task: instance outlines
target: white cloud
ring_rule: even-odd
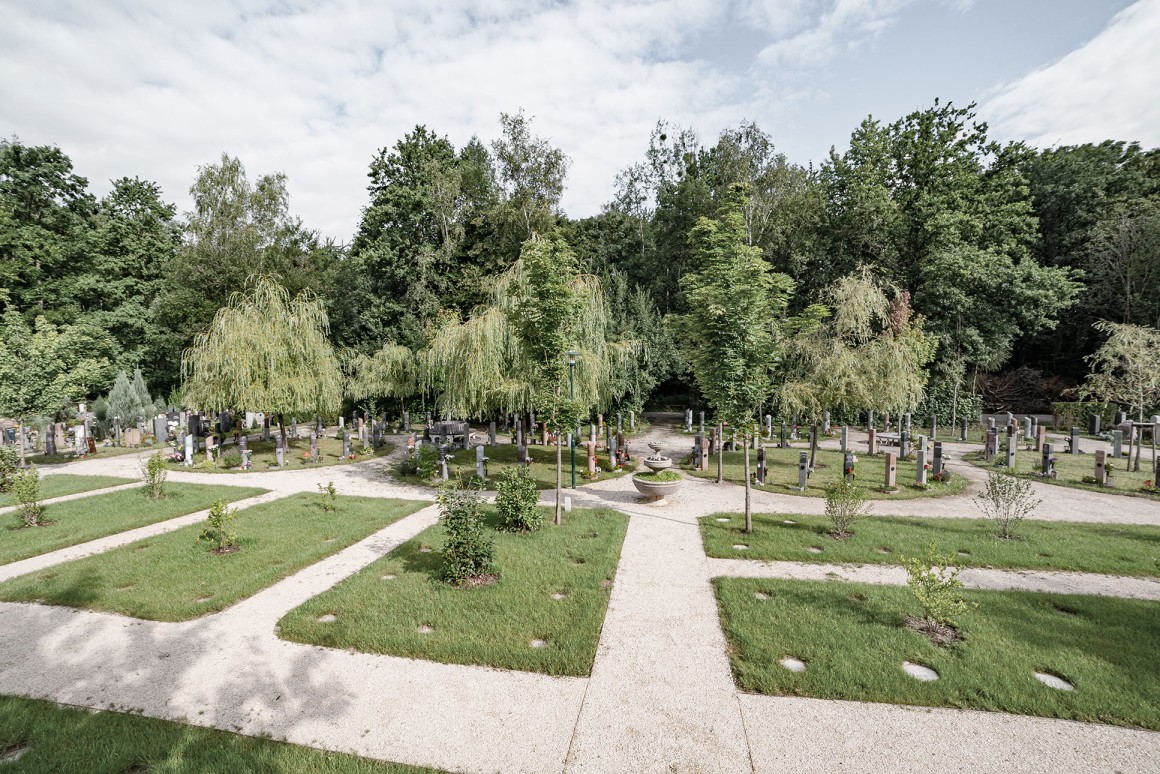
[[[1040,148],[1057,144],[1078,144],[1112,139],[1137,140],[1146,147],[1160,146],[1160,28],[1160,0],[1142,0],[1118,13],[1096,37],[1058,60],[1000,88],[999,93],[980,107],[980,116],[988,120],[994,136],[1026,140]]]
[[[223,2],[144,4],[124,0],[120,3],[62,3],[8,7],[0,36],[0,78],[5,84],[5,99],[0,102],[0,134],[36,144],[58,143],[100,193],[111,178],[136,175],[161,182],[167,197],[188,208],[187,191],[198,165],[211,162],[224,150],[241,158],[251,175],[283,170],[289,177],[293,211],[327,235],[348,240],[365,203],[366,168],[373,154],[421,122],[462,146],[474,133],[489,141],[498,133],[497,116],[523,107],[535,118],[534,129],[574,158],[564,205],[572,215],[591,215],[608,198],[614,173],[641,155],[651,127],[659,117],[719,128],[745,112],[732,102],[735,80],[702,62],[679,61],[674,54],[686,32],[714,23],[719,11],[713,0],[583,0],[566,6],[552,0],[349,2]]]

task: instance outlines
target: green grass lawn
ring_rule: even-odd
[[[459,589],[435,580],[443,538],[442,526],[433,527],[321,596],[316,597],[282,618],[280,634],[285,639],[324,646],[462,664],[474,664],[559,675],[588,675],[591,669],[626,528],[627,516],[611,510],[576,510],[564,515],[564,526],[554,527],[545,509],[546,525],[532,534],[497,533],[494,558],[501,578],[493,585]],[[326,614],[337,618],[329,623],[317,620]],[[545,642],[544,647],[530,647],[533,640]],[[417,631],[424,626],[434,629],[426,634]]]
[[[392,443],[384,443],[372,454],[361,455],[361,444],[352,433],[350,445],[352,452],[356,452],[356,459],[352,460],[342,457],[342,441],[329,435],[317,439],[321,462],[308,464],[303,456],[309,454],[310,446],[308,439],[290,440],[285,455],[286,466],[280,469],[277,465],[275,441],[250,441],[248,447],[252,452],[252,472],[307,469],[354,463],[387,456],[394,448]],[[206,453],[202,451],[194,455],[195,466],[187,468],[180,462],[167,464],[170,470],[221,473],[243,473],[239,466],[224,467],[221,461],[211,465],[207,462]],[[223,456],[236,455],[240,461],[240,448],[231,442],[224,449]],[[184,453],[184,449],[163,448],[166,453]]]
[[[0,770],[23,774],[63,774],[73,772],[89,774],[124,774],[129,771],[174,774],[202,774],[206,772],[308,772],[316,774],[439,774],[436,770],[387,763],[336,753],[135,715],[107,712],[93,712],[43,701],[0,696],[0,762],[5,754],[24,749],[17,763],[0,763]]]
[[[542,489],[554,489],[556,485],[555,446],[534,445],[527,447],[531,461],[530,469],[538,487]],[[493,488],[506,472],[517,465],[517,447],[512,444],[500,443],[494,446],[484,446],[487,459],[488,487]],[[605,453],[597,454],[597,466],[600,470],[595,479],[588,479],[586,451],[582,446],[576,449],[577,486],[596,481],[620,477],[625,474],[626,470],[613,470]],[[458,449],[453,452],[448,467],[451,480],[473,476],[476,472],[475,451],[473,447],[466,450]],[[562,485],[567,489],[571,484],[571,464],[570,449],[566,447],[562,449],[563,472]],[[439,484],[438,477],[429,481],[424,481],[415,476],[397,476],[401,481],[421,485]],[[649,450],[644,449],[646,457]]]
[[[700,523],[706,552],[710,557],[860,564],[899,564],[901,554],[910,557],[925,556],[932,541],[942,555],[953,554],[957,566],[1060,570],[1136,576],[1160,576],[1160,527],[1135,525],[1024,521],[1017,529],[1018,539],[1004,540],[995,537],[995,526],[986,520],[873,516],[856,521],[852,536],[842,541],[829,536],[832,525],[825,516],[754,514],[754,533],[743,534],[744,516],[734,513],[705,517]],[[733,545],[747,545],[748,549],[734,549]],[[718,518],[729,518],[730,522],[719,522]],[[821,548],[820,554],[809,549]]]
[[[23,527],[17,512],[0,516],[0,565],[209,508],[217,498],[234,501],[258,495],[266,491],[259,488],[180,483],[168,483],[165,488],[166,498],[159,500],[148,499],[143,489],[131,489],[92,496],[44,506],[42,518],[49,523],[36,527]]]
[[[108,476],[95,476],[68,474],[55,474],[41,477],[41,496],[42,500],[125,484],[133,483],[136,479]],[[14,505],[15,502],[10,494],[0,494],[0,507]]]
[[[766,449],[768,471],[765,485],[755,487],[766,491],[815,497],[824,497],[824,489],[838,482],[842,475],[843,455],[839,450],[818,449],[813,473],[808,478],[806,491],[798,491],[800,451],[808,451],[808,446],[783,449],[770,447]],[[864,486],[868,499],[887,500],[945,496],[961,492],[968,484],[962,476],[955,476],[947,483],[933,482],[929,476],[926,490],[915,488],[916,465],[914,461],[901,461],[897,463],[896,478],[898,490],[892,493],[883,492],[885,468],[885,455],[881,454],[872,457],[857,450],[856,483]],[[743,451],[724,453],[724,477],[728,481],[744,485]],[[708,471],[692,471],[685,465],[690,474],[701,478],[716,479],[716,455],[711,455]],[[756,451],[750,450],[751,474],[756,471]]]
[[[787,581],[717,578],[714,583],[736,680],[741,690],[769,694],[989,710],[1160,729],[1160,603],[1089,596],[983,591],[965,593],[979,607],[962,618],[962,640],[941,649],[904,625],[905,615],[921,612],[908,589],[829,581]],[[902,671],[903,660],[935,669],[941,679],[928,683],[918,681]],[[1057,675],[1076,687],[1071,693],[1044,686],[1033,676],[1036,671]],[[796,674],[778,664],[787,655],[806,662],[806,671]]]
[[[318,495],[304,493],[240,510],[232,525],[238,534],[239,551],[218,555],[196,539],[205,525],[201,523],[17,578],[0,585],[0,600],[34,602],[107,611],[151,620],[172,621],[187,620],[222,609],[426,506],[425,502],[339,496],[336,512],[322,512]]]
[[[149,451],[154,448],[165,448],[144,446],[139,448],[104,446],[101,442],[97,444],[95,453],[88,453],[83,458],[79,458],[74,455],[71,449],[59,450],[57,454],[49,455],[42,453],[27,456],[27,463],[39,466],[49,466],[67,463],[75,462],[79,459],[101,459]]]
[[[1095,455],[1090,452],[1076,455],[1061,453],[1062,444],[1056,446],[1054,468],[1059,476],[1055,479],[1045,478],[1035,475],[1041,471],[1041,452],[1028,451],[1021,447],[1016,451],[1016,474],[1044,483],[1105,493],[1149,497],[1160,500],[1160,494],[1150,494],[1140,491],[1145,482],[1154,480],[1151,465],[1150,449],[1145,449],[1141,457],[1140,472],[1128,470],[1127,456],[1118,461],[1112,460],[1109,446],[1108,463],[1114,466],[1109,486],[1103,487],[1081,480],[1086,476],[1094,476]],[[968,453],[962,458],[966,461],[984,469],[999,468],[1005,470],[1006,451],[1005,442],[1001,438],[1001,449],[992,462],[984,462],[982,451]]]

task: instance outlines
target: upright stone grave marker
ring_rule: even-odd
[[[157,443],[162,444],[167,443],[168,439],[168,420],[166,416],[162,415],[154,418],[153,423],[153,430]]]
[[[844,480],[848,483],[852,481],[854,477],[854,460],[855,456],[852,451],[847,451],[844,453],[843,474]]]
[[[808,453],[803,451],[799,455],[799,491],[805,491],[807,485],[807,481],[809,473],[809,457]]]
[[[875,422],[875,414],[873,409],[869,409],[867,417],[867,428],[868,430],[876,427]]]
[[[193,457],[195,452],[194,445],[194,437],[188,434],[185,436],[184,451],[184,456],[183,465],[190,468],[193,464]]]
[[[517,446],[517,460],[520,467],[527,467],[529,462],[528,457],[528,451],[526,445],[525,447],[522,443]]]
[[[843,425],[841,429],[840,436],[840,447],[842,452],[846,453],[848,450],[849,430],[848,426]]]
[[[968,439],[968,421],[965,417],[960,420],[960,441],[965,443]]]
[[[904,423],[905,431],[909,434],[912,429],[912,421],[910,412],[906,412],[904,415]]]
[[[1032,420],[1030,416],[1024,416],[1024,438],[1027,440],[1031,440],[1033,436],[1032,433]]]
[[[823,416],[822,431],[823,435],[827,435],[830,433],[831,423],[831,416],[829,411],[824,411]]]
[[[888,490],[892,490],[896,488],[897,460],[897,454],[892,451],[885,451],[885,473],[884,488]]]
[[[767,440],[772,440],[772,417],[769,413],[765,415],[766,427],[766,432],[765,436]]]
[[[487,479],[485,463],[487,459],[484,453],[484,445],[476,445],[476,474],[480,479],[485,480]]]
[[[342,429],[342,454],[344,458],[348,457],[350,454],[350,433],[344,426]]]
[[[868,445],[868,453],[870,456],[874,456],[878,454],[877,441],[877,431],[875,427],[870,427],[868,431],[868,437],[867,441]]]
[[[588,474],[589,478],[595,477],[596,473],[596,442],[591,440],[585,443],[587,452]]]
[[[910,451],[910,438],[909,431],[903,429],[899,434],[899,457],[903,459],[908,458]]]
[[[1046,427],[1043,425],[1039,425],[1036,430],[1035,450],[1041,451],[1046,441]]]
[[[1123,432],[1122,430],[1117,429],[1112,431],[1112,458],[1117,461],[1122,458]]]
[[[703,433],[705,428],[705,411],[699,411],[699,431]]]
[[[319,459],[317,442],[318,438],[318,435],[316,431],[312,430],[309,437],[309,449],[311,458],[311,462],[317,462]]]
[[[781,432],[780,439],[779,448],[786,448],[789,446],[787,436],[787,425],[784,421],[781,424]]]
[[[489,423],[488,436],[488,444],[492,446],[496,445],[496,441],[497,431],[496,424],[493,420]]]
[[[930,438],[933,442],[937,437],[937,432],[938,428],[937,415],[932,414],[930,418]]]
[[[1107,486],[1107,481],[1106,458],[1107,454],[1105,450],[1097,450],[1094,455],[1095,477],[1098,485],[1103,486]]]
[[[931,472],[935,476],[939,476],[943,471],[944,462],[943,451],[943,442],[936,441],[933,445],[933,452]]]
[[[993,460],[997,452],[998,436],[998,432],[995,428],[987,431],[984,441],[984,461],[989,462]]]
[[[285,449],[281,433],[275,436],[276,465],[280,468],[285,467]]]
[[[1017,435],[1012,433],[1007,436],[1006,459],[1006,467],[1009,469],[1014,470],[1016,466]]]
[[[757,459],[757,468],[756,475],[758,484],[764,485],[766,478],[766,458],[765,447],[758,448]]]
[[[685,428],[686,432],[692,432],[692,415],[693,417],[692,409],[686,409],[685,420]]]
[[[1076,427],[1070,427],[1070,443],[1069,454],[1079,454],[1079,429]]]
[[[1041,473],[1045,476],[1053,477],[1053,444],[1049,443],[1044,443],[1042,447],[1041,458]]]
[[[916,484],[919,486],[925,486],[927,482],[926,455],[926,449],[916,448]]]

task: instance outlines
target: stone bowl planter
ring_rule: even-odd
[[[660,505],[665,504],[666,498],[676,493],[683,483],[683,478],[672,481],[653,481],[643,480],[635,473],[632,477],[632,482],[638,492],[652,499],[652,505]]]
[[[657,472],[668,469],[672,466],[672,458],[650,458],[652,457],[643,459],[643,464],[653,472]]]

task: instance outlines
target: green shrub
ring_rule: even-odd
[[[677,472],[672,470],[664,470],[656,472],[643,472],[634,474],[634,478],[648,482],[670,482],[679,480],[683,477]]]
[[[320,503],[321,509],[325,512],[334,512],[336,508],[337,496],[337,491],[334,485],[333,480],[324,487],[321,483],[317,485],[320,493]]]
[[[935,543],[931,543],[927,559],[900,557],[908,573],[908,585],[922,608],[924,621],[933,624],[957,628],[958,618],[976,606],[965,602],[962,593],[963,584],[959,578],[960,568],[948,569],[954,558],[950,556],[938,556]]]
[[[220,455],[218,462],[218,466],[224,469],[231,469],[240,467],[242,464],[242,456],[240,452],[236,450],[231,450]]]
[[[441,579],[449,583],[462,584],[490,573],[492,569],[493,546],[482,520],[482,499],[477,491],[446,487],[441,492],[439,498],[441,517],[446,533],[442,554]]]
[[[15,446],[0,446],[0,493],[4,493],[10,491],[13,479],[19,468],[19,454]]]
[[[502,529],[509,531],[534,531],[542,527],[542,515],[538,508],[539,491],[534,478],[527,468],[518,466],[514,468],[509,468],[499,483],[497,489],[496,506],[500,516]]]
[[[217,553],[225,553],[236,549],[237,533],[232,528],[231,524],[237,514],[237,509],[227,507],[224,500],[219,499],[212,504],[207,520],[208,525],[198,537],[198,541],[209,542],[213,547],[213,551]]]
[[[11,493],[18,506],[18,512],[24,526],[29,527],[40,526],[43,507],[40,502],[41,496],[41,484],[38,471],[34,465],[14,475],[11,482]]]
[[[434,477],[439,470],[438,451],[434,446],[424,445],[419,448],[417,455],[404,457],[396,466],[396,474],[402,476],[416,476],[424,480],[428,480]]]
[[[852,528],[856,520],[868,514],[870,505],[862,488],[849,481],[841,480],[825,489],[825,514],[830,518],[833,528],[831,535],[842,540],[852,534]]]
[[[1036,508],[1042,501],[1034,498],[1030,481],[1018,478],[1004,470],[988,471],[988,478],[983,491],[973,500],[987,518],[994,522],[997,528],[997,536],[1003,539],[1011,539],[1015,537],[1015,529],[1022,520],[1033,513]]]
[[[158,451],[141,462],[141,468],[144,480],[146,495],[152,499],[157,500],[164,498],[164,485],[167,475],[166,461],[162,452]]]

